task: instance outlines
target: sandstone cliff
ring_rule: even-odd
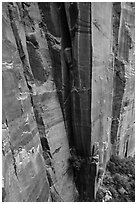
[[[119,155],[123,158],[134,154],[134,77],[135,61],[134,57],[135,31],[135,7],[134,3],[92,3],[88,2],[82,3],[74,2],[76,3],[52,3],[42,2],[38,3],[16,2],[2,3],[2,58],[3,62],[2,71],[2,122],[3,178],[3,200],[7,202],[34,202],[57,201],[61,202],[76,201],[93,201],[105,171],[106,164],[109,159],[111,154]]]

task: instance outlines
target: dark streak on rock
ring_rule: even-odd
[[[98,30],[101,31],[101,28],[96,19],[93,21],[93,23]]]
[[[112,115],[113,120],[112,118],[111,131],[111,143],[114,145],[115,153],[113,152],[114,154],[118,152],[117,151],[119,141],[118,141],[119,139],[117,135],[117,133],[119,125],[120,114],[121,110],[124,91],[126,81],[125,74],[125,67],[124,63],[120,60],[119,60],[117,56],[118,54],[118,50],[120,45],[118,44],[119,40],[118,38],[119,34],[120,19],[121,13],[121,3],[115,2],[117,3],[113,3],[113,39],[114,37],[113,43],[114,61],[114,69],[115,73],[113,79],[113,85],[114,89],[113,96]]]
[[[31,85],[30,86],[29,81],[32,83],[34,83],[34,79],[32,75],[29,75],[29,79],[28,76],[28,63],[26,59],[25,52],[24,54],[23,48],[19,34],[16,26],[15,19],[13,13],[14,9],[15,9],[13,5],[11,4],[10,3],[9,9],[10,15],[11,25],[14,35],[17,45],[17,47],[19,51],[19,55],[23,65],[24,74],[26,81],[30,94],[30,96],[31,104],[33,108],[36,121],[38,130],[39,132],[40,137],[43,150],[47,155],[49,158],[49,155],[52,159],[52,157],[50,153],[50,148],[48,144],[47,137],[46,139],[45,127],[42,116],[40,115],[39,108],[38,108],[36,103],[33,97],[33,91]],[[34,60],[34,57],[32,61],[31,55],[32,55],[31,51],[29,49],[28,55],[29,53],[29,58],[31,61],[31,62],[34,61],[35,62],[36,63],[34,67],[32,66],[31,67],[33,72],[34,72],[36,64],[38,63],[39,65],[39,61],[37,57],[35,60],[35,61]],[[12,149],[12,155],[14,155],[14,151]],[[16,173],[16,165],[14,165],[15,171]],[[34,73],[34,77],[38,76],[37,75],[37,72],[36,75]],[[31,43],[32,47],[34,45],[29,41]],[[16,160],[14,160],[14,164],[16,164],[15,161]],[[36,68],[40,68],[39,66]],[[12,158],[14,159],[14,157]],[[32,62],[31,64],[32,65]],[[34,68],[34,71],[33,69]],[[43,71],[43,68],[42,69]]]
[[[18,180],[17,168],[15,156],[15,154],[10,141],[9,140],[10,145],[10,149],[12,154],[13,161],[13,165],[15,173],[15,174]]]
[[[125,67],[123,63],[117,59],[115,59],[115,64],[114,69],[116,72],[116,74],[114,76],[114,94],[113,98],[112,113],[113,121],[112,119],[111,132],[111,143],[114,144],[117,140],[117,134],[119,123],[121,107],[122,107],[122,102],[124,93],[125,83],[126,82],[125,77]]]
[[[56,149],[55,150],[52,154],[52,155],[58,153],[60,151],[61,147],[60,147]]]

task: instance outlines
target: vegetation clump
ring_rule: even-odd
[[[105,173],[102,186],[99,187],[96,197],[96,202],[108,201],[109,202],[135,202],[135,156],[133,157],[124,158],[122,159],[117,156],[112,156],[109,161],[106,168],[106,173]],[[111,196],[110,195],[109,200],[105,200],[106,192],[110,192]]]

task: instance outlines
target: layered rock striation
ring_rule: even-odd
[[[84,201],[94,201],[97,190],[103,178],[107,162],[112,154],[124,157],[134,154],[134,73],[135,61],[134,57],[135,25],[135,7],[134,3],[116,3],[65,2],[55,3],[44,2],[34,3],[26,2],[11,2],[2,4],[2,58],[3,62],[2,71],[2,130],[3,172],[3,201],[9,202],[36,202],[57,201],[61,202]]]

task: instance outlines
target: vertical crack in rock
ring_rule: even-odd
[[[47,9],[45,12],[45,8],[46,4],[44,3],[38,3],[41,12],[43,17],[42,25],[41,25],[43,29],[45,34],[45,38],[47,39],[49,49],[52,62],[53,72],[53,76],[56,87],[59,100],[63,115],[66,131],[68,138],[70,148],[74,145],[73,138],[72,124],[71,107],[71,83],[72,77],[70,72],[72,71],[72,56],[71,41],[69,29],[66,14],[65,7],[65,3],[54,3],[54,6],[51,2],[49,8],[54,11],[54,15],[52,17],[51,14],[47,16]],[[48,25],[50,21],[53,25],[55,21],[56,23],[55,29],[57,26],[59,28],[57,33],[56,29],[55,30],[51,29],[51,25]],[[53,193],[52,194],[54,201],[55,199]],[[58,22],[56,22],[55,16],[58,20]],[[61,39],[61,43],[60,41],[59,39]],[[57,150],[54,151],[57,152]]]
[[[71,103],[72,105],[71,99],[72,73],[73,62],[72,61],[72,48],[70,35],[65,8],[65,3],[58,3],[57,6],[58,6],[60,23],[61,43],[61,60],[62,78],[62,99],[63,97],[62,106],[64,118],[66,124],[66,128],[68,135],[68,137],[70,148],[74,145],[74,137],[72,119],[72,110]]]
[[[54,22],[54,17],[49,15],[47,16],[44,3],[38,3],[39,7],[43,15],[43,21],[47,26],[45,26],[45,35],[48,41],[49,48],[53,65],[53,74],[58,93],[59,99],[63,114],[71,152],[72,153],[74,148],[76,157],[80,157],[85,158],[85,162],[83,163],[78,171],[74,168],[75,179],[76,185],[80,195],[80,200],[92,200],[94,196],[94,181],[96,173],[96,165],[92,164],[89,158],[91,157],[91,143],[90,145],[91,137],[91,80],[92,60],[91,27],[91,3],[58,3],[54,5],[55,17],[57,14],[59,20],[58,25],[61,31],[57,34],[56,30],[50,30],[49,22]],[[61,50],[59,51],[53,47],[52,42],[47,35],[48,31],[52,32],[52,35],[61,37]],[[51,9],[53,5],[50,3],[49,8]],[[84,14],[85,10],[87,12],[85,17]],[[90,174],[93,174],[91,179]],[[93,192],[91,194],[91,187]],[[85,55],[86,52],[89,55]],[[84,61],[87,64],[83,64]],[[85,177],[83,180],[83,175]],[[88,37],[88,40],[85,38]]]
[[[50,154],[50,149],[47,138],[46,139],[46,134],[45,127],[41,114],[40,116],[40,111],[38,111],[38,108],[40,107],[36,107],[36,105],[33,98],[33,93],[32,89],[30,85],[28,85],[30,92],[31,99],[31,103],[33,108],[36,121],[38,130],[39,132],[41,143],[44,154],[44,156],[43,154],[45,160],[49,158],[53,159],[52,158],[51,153]]]
[[[129,143],[128,138],[125,143],[125,147],[124,156],[127,157],[128,151],[128,145]]]
[[[18,180],[17,168],[15,156],[14,150],[11,143],[10,139],[10,137],[8,141],[9,143],[9,147],[11,151],[13,162],[13,166],[15,174]],[[6,129],[8,129],[8,121],[5,117]]]
[[[65,125],[67,134],[69,141],[70,146],[73,146],[73,139],[71,115],[71,105],[70,99],[71,101],[70,94],[71,90],[69,66],[73,65],[70,63],[71,57],[71,42],[69,30],[66,15],[64,4],[65,3],[49,3],[51,4],[43,3],[38,3],[41,12],[43,17],[42,25],[41,25],[43,29],[48,43],[50,55],[51,56],[53,71],[53,76],[55,84],[56,84],[57,92],[63,115]],[[54,16],[51,12],[48,16],[47,13],[47,7],[51,10],[55,11],[54,12]],[[55,24],[53,23],[56,22],[56,27],[53,27],[56,29],[51,29],[51,24]],[[61,42],[57,40],[61,38]],[[56,28],[57,26],[58,28],[57,30]]]
[[[111,134],[111,143],[114,144],[117,140],[117,133],[119,124],[120,114],[122,103],[122,102],[124,91],[126,79],[125,81],[125,68],[123,63],[117,59],[115,59],[115,63],[114,68],[115,72],[114,79],[114,89],[113,98],[112,115],[113,119],[112,117]]]
[[[43,189],[38,184],[35,191],[34,184],[28,195],[28,199],[32,200],[34,195],[37,202],[43,201],[43,198],[53,202],[64,202],[67,197],[72,196],[71,199],[75,197],[74,189],[78,191],[79,196],[77,201],[92,201],[95,199],[97,190],[102,181],[108,159],[110,158],[110,154],[123,155],[123,157],[128,157],[133,141],[134,124],[133,120],[134,114],[134,97],[132,93],[134,86],[134,27],[134,14],[133,12],[134,4],[117,2],[111,3],[67,2],[50,3],[46,2],[31,3],[27,2],[9,2],[6,6],[9,12],[9,18],[12,30],[12,35],[15,41],[13,46],[9,38],[10,34],[6,35],[5,51],[4,72],[9,71],[10,77],[14,74],[18,73],[20,68],[15,68],[12,73],[8,70],[14,67],[13,63],[6,61],[13,58],[13,53],[7,58],[7,48],[13,48],[12,52],[18,49],[19,56],[17,60],[22,61],[23,72],[26,82],[20,79],[20,87],[24,82],[28,86],[23,89],[18,86],[18,81],[13,85],[18,87],[17,91],[20,91],[20,95],[16,94],[12,99],[16,98],[19,103],[18,113],[18,118],[23,117],[23,121],[28,122],[28,113],[25,114],[27,100],[22,100],[23,90],[27,91],[29,103],[33,120],[35,127],[31,132],[37,132],[40,138],[40,149],[36,152],[41,154],[41,146],[43,157],[40,156],[42,161],[45,166],[39,167],[40,160],[26,163],[23,171],[26,171],[27,165],[32,165],[34,172],[29,172],[35,179],[39,172],[46,172],[39,178],[43,180]],[[16,152],[12,141],[15,138],[10,137],[7,145],[7,133],[4,133],[5,143],[2,150],[5,158],[7,158],[7,154],[6,150],[10,151],[12,163],[12,168],[15,179],[19,181],[16,186],[23,184],[26,189],[27,181],[20,181],[23,177],[20,173],[20,154],[18,154],[16,160]],[[37,142],[37,138],[31,133],[29,123],[25,126],[20,122],[18,123],[22,125],[13,137],[17,138],[18,133],[21,129],[21,135],[28,147],[30,144],[29,136]],[[15,126],[14,116],[9,124],[8,114],[5,114],[3,119],[7,126]],[[17,192],[16,199],[23,200],[24,193]],[[11,96],[12,90],[10,90],[7,98]],[[54,81],[56,88],[51,87]],[[32,152],[34,157],[35,153],[33,148]],[[13,182],[9,175],[9,181]],[[47,197],[43,194],[47,191]],[[112,54],[113,56],[113,66],[112,63]],[[28,150],[27,155],[31,153]],[[66,190],[71,189],[69,193]],[[5,84],[5,91],[7,87]],[[27,139],[27,132],[29,135]],[[67,133],[68,143],[66,137]],[[57,92],[58,100],[56,97]],[[113,36],[113,42],[111,42]],[[66,131],[64,129],[64,123]]]
[[[69,76],[69,81],[64,81],[69,90],[66,94],[70,97],[70,101],[66,104],[66,108],[68,108],[63,110],[67,115],[68,109],[71,113],[70,119],[72,124],[72,131],[70,136],[71,146],[72,164],[74,168],[74,174],[76,186],[78,190],[79,194],[79,199],[82,201],[90,201],[94,198],[94,172],[96,175],[96,167],[92,164],[90,151],[91,127],[91,71],[92,67],[91,62],[92,58],[91,49],[91,4],[87,3],[83,4],[81,3],[63,4],[63,3],[59,5],[60,13],[61,34],[62,50],[62,64],[64,72],[66,73],[68,72],[67,76]],[[85,47],[84,42],[88,44],[85,51],[89,55],[83,56],[84,51]],[[83,16],[84,9],[87,9],[87,15]],[[72,12],[76,15],[75,21],[71,20],[73,19]],[[80,53],[77,57],[77,50]],[[93,177],[90,175],[92,171]],[[83,61],[87,63],[83,64]],[[89,76],[86,78],[87,74]],[[79,40],[82,39],[83,41]],[[69,12],[66,11],[69,10]],[[70,126],[67,127],[70,128]]]
[[[24,70],[23,69],[25,77],[27,82],[29,81],[33,82],[31,81],[34,81],[34,78],[32,74],[30,68],[29,70],[29,66],[26,62],[26,57],[24,52],[23,49],[20,37],[19,36],[17,27],[15,23],[15,17],[17,10],[17,8],[11,3],[9,3],[8,6],[10,19],[11,25],[16,42],[17,46],[17,47],[21,61],[22,61]]]
[[[121,125],[124,115],[123,111],[125,107],[129,107],[131,102],[126,103],[126,98],[128,98],[128,89],[129,91],[128,85],[131,77],[135,76],[131,74],[128,75],[129,71],[133,73],[134,65],[134,57],[132,53],[133,53],[134,43],[134,11],[131,5],[127,5],[126,3],[120,3],[116,2],[114,3],[113,4],[113,41],[114,63],[114,76],[113,81],[114,79],[113,88],[114,88],[113,95],[112,117],[111,132],[112,153],[115,154],[121,154],[122,150],[120,150],[120,146],[123,141],[124,144],[125,142],[125,149],[123,152],[124,155],[127,156],[128,143],[128,139],[125,138],[127,138],[126,133],[127,130],[125,128],[125,137],[124,135],[120,135],[120,130],[122,129],[122,125]],[[130,117],[129,120],[133,120],[132,118],[134,117]],[[126,141],[124,142],[124,136]],[[131,97],[133,97],[132,94]]]
[[[55,171],[52,160],[53,160],[52,156],[50,152],[50,149],[47,138],[46,139],[46,134],[44,122],[41,114],[40,105],[37,101],[37,98],[33,92],[33,88],[35,85],[39,86],[46,81],[47,74],[43,68],[43,65],[39,54],[37,49],[39,45],[38,44],[33,34],[29,34],[29,36],[26,31],[25,34],[25,38],[28,55],[28,59],[27,60],[26,54],[23,49],[24,49],[19,35],[18,32],[19,32],[14,19],[14,15],[13,11],[14,11],[13,7],[15,7],[11,4],[10,4],[9,9],[10,13],[11,27],[12,27],[16,42],[18,50],[19,50],[19,55],[22,62],[27,85],[30,93],[31,104],[32,104],[33,109],[36,122],[39,133],[43,152],[43,156],[45,160],[47,176],[47,178],[50,186],[51,182],[51,179],[55,180]],[[56,188],[53,184],[50,188],[50,194],[53,201],[64,201],[59,194],[57,189]],[[48,40],[52,41],[52,43],[59,44],[57,39],[49,33],[46,35],[48,36]],[[26,71],[30,70],[31,75],[29,75]],[[30,18],[31,23],[33,24],[32,20]],[[19,8],[21,11],[21,6],[17,5],[20,6]],[[11,10],[10,8],[11,6],[12,8]],[[24,26],[25,28],[25,24],[24,22]],[[38,200],[40,199],[39,197]]]
[[[31,103],[33,108],[36,121],[38,130],[39,132],[41,143],[44,154],[44,159],[49,161],[49,158],[52,159],[52,157],[50,153],[50,149],[46,136],[45,130],[45,126],[42,118],[38,109],[40,108],[36,106],[38,105],[34,103],[36,102],[35,101],[33,97],[33,92],[31,84],[33,84],[35,81],[35,76],[37,78],[35,74],[33,65],[30,63],[30,65],[32,69],[33,74],[28,74],[29,65],[26,59],[26,56],[23,49],[20,37],[18,33],[18,28],[17,30],[16,24],[14,20],[14,6],[11,4],[9,4],[9,10],[11,23],[11,27],[12,27],[14,35],[17,44],[18,52],[19,50],[19,55],[23,65],[24,73],[26,80],[27,84],[30,94]],[[34,42],[37,47],[37,44],[34,38],[33,39],[31,35],[31,39],[27,37],[27,40],[32,41],[33,41],[33,45],[31,46],[34,46]],[[32,59],[32,55],[30,55],[32,50],[31,50],[27,53],[29,54],[29,58],[31,61],[32,62],[34,59]],[[41,80],[41,76],[40,78],[37,79],[39,80]],[[49,164],[51,165],[51,161]],[[38,61],[37,60],[37,59],[34,60]],[[42,74],[41,71],[40,73]],[[33,75],[34,73],[34,77]]]
[[[123,62],[118,58],[119,40],[119,33],[121,14],[121,3],[115,2],[117,3],[113,3],[113,11],[112,9],[113,15],[113,43],[114,61],[114,72],[113,85],[114,89],[113,94],[112,115],[111,134],[111,142],[114,148],[113,149],[115,152],[116,150],[116,146],[118,142],[117,133],[119,125],[120,114],[122,103],[125,85],[126,80],[125,77],[125,66]]]
[[[16,161],[14,154],[14,151],[12,147],[11,148],[11,144],[10,142],[10,147],[12,155],[13,161],[13,165],[15,172],[15,174],[18,180],[17,168]]]
[[[77,17],[75,24],[77,24],[77,28],[75,31],[75,36],[71,37],[72,49],[72,60],[73,64],[71,74],[72,77],[71,82],[71,94],[72,120],[74,140],[74,145],[76,149],[77,154],[86,157],[91,156],[91,150],[90,146],[91,138],[91,73],[92,68],[91,61],[92,57],[91,48],[92,47],[91,40],[91,4],[89,3],[77,3],[77,12],[76,9],[76,5],[71,4],[71,9],[73,9],[73,5],[74,6]],[[72,20],[73,16],[70,16],[70,8],[69,11],[68,18]],[[84,15],[85,10],[88,10],[87,11],[86,15]],[[86,55],[83,53],[87,53]],[[86,136],[86,140],[84,139]],[[68,26],[71,27],[71,25]],[[70,6],[69,4],[68,7]],[[77,13],[78,10],[78,15]]]
[[[124,92],[121,109],[118,132],[117,133],[117,145],[116,150],[117,148],[117,154],[121,156],[121,157],[133,154],[134,150],[134,146],[133,148],[132,143],[134,136],[134,120],[135,122],[134,114],[132,114],[132,106],[134,99],[134,91],[135,71],[135,58],[134,54],[135,46],[134,44],[135,40],[135,17],[134,19],[135,14],[135,10],[134,3],[128,3],[124,2],[122,3],[121,4],[121,10],[120,27],[119,31],[118,48],[118,59],[124,63],[125,67],[125,85]],[[124,144],[125,146],[125,152],[123,149]]]
[[[51,196],[52,202],[58,202],[56,201],[60,202],[64,202],[63,198],[61,197],[56,188],[52,180],[52,178],[48,170],[46,170],[47,174],[47,179],[48,177],[49,184],[51,191]],[[52,190],[53,188],[54,190],[55,191]]]
[[[113,22],[112,20],[113,28],[112,32],[113,34],[113,52],[116,58],[118,50],[118,41],[119,31],[120,23],[121,7],[121,3],[119,2],[115,2],[114,4],[113,2],[112,13],[112,18]]]

